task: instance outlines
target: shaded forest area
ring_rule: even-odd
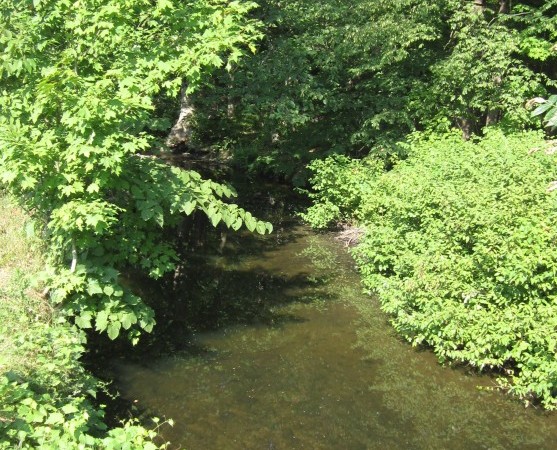
[[[484,126],[496,126],[507,131],[539,128],[539,119],[533,119],[525,106],[528,100],[549,95],[553,86],[557,68],[555,61],[555,5],[551,2],[515,2],[511,12],[507,3],[448,1],[430,2],[396,1],[384,4],[374,1],[345,2],[341,1],[293,2],[263,1],[255,13],[267,26],[256,55],[242,59],[238,65],[213,77],[213,82],[191,98],[191,103],[198,106],[194,122],[198,125],[196,136],[202,143],[231,154],[240,166],[285,176],[296,185],[304,185],[307,178],[306,163],[335,153],[357,157],[371,155],[384,159],[387,169],[407,152],[399,144],[410,132],[421,131],[443,133],[458,127],[466,139],[483,133]]]

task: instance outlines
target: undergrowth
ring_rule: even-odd
[[[305,215],[314,225],[322,226],[324,221],[343,220],[348,213],[367,227],[366,235],[354,252],[366,289],[377,294],[384,310],[391,315],[395,329],[412,344],[430,346],[441,361],[468,365],[502,374],[498,384],[529,403],[540,402],[548,409],[557,409],[557,227],[557,199],[552,182],[557,180],[555,150],[536,133],[524,133],[510,136],[494,131],[482,140],[463,142],[458,135],[415,137],[410,143],[409,158],[387,173],[379,174],[370,171],[362,184],[361,178],[364,164],[356,161],[339,164],[332,159],[317,168],[314,179],[320,179],[325,166],[342,184],[315,184],[317,204]],[[327,205],[339,189],[351,191],[355,209],[332,216]],[[359,165],[360,169],[347,171],[345,168]]]
[[[0,193],[0,448],[55,449],[136,449],[160,448],[152,442],[157,433],[132,422],[125,423],[120,427],[108,430],[105,424],[103,407],[96,404],[95,397],[101,387],[100,383],[83,368],[79,360],[85,349],[85,337],[83,332],[72,325],[43,297],[37,284],[37,276],[43,265],[38,239],[27,236],[24,227],[27,217],[9,198]]]

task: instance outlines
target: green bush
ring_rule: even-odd
[[[362,196],[368,192],[370,182],[382,169],[382,165],[376,160],[371,158],[363,160],[351,159],[342,155],[334,155],[322,160],[315,160],[308,167],[314,175],[310,179],[314,191],[309,196],[316,202],[302,217],[315,228],[325,228],[334,222],[346,222],[357,218]]]
[[[8,372],[0,376],[0,448],[47,449],[84,449],[88,448],[109,449],[155,449],[160,448],[152,442],[157,433],[131,422],[126,423],[119,427],[108,430],[104,422],[104,409],[93,404],[93,398],[100,387],[97,381],[84,370],[79,359],[84,350],[82,343],[84,339],[83,332],[66,324],[40,324],[26,328],[24,333],[15,332],[22,351],[32,356],[35,369],[32,373]]]
[[[557,227],[557,205],[551,182],[557,179],[557,167],[553,150],[535,132],[506,136],[499,132],[491,132],[480,142],[464,142],[456,135],[428,138],[418,138],[411,144],[410,157],[389,172],[367,180],[356,204],[359,209],[354,213],[366,226],[366,235],[354,252],[366,287],[378,295],[385,311],[392,315],[392,322],[399,333],[415,345],[425,345],[432,348],[441,361],[469,364],[481,370],[493,370],[501,374],[501,385],[528,402],[538,399],[548,409],[557,409]],[[327,193],[321,192],[321,203],[326,204]]]

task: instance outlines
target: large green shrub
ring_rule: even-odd
[[[413,147],[414,156],[377,180],[364,202],[361,212],[368,227],[366,237],[355,253],[366,286],[379,294],[384,309],[393,316],[394,327],[413,344],[431,345],[440,359],[467,363],[477,367],[505,369],[511,380],[510,390],[524,398],[538,397],[548,409],[556,407],[555,390],[557,386],[556,334],[557,318],[557,206],[554,192],[548,192],[549,184],[557,178],[556,161],[536,134],[528,134],[506,137],[497,132],[478,143],[465,143],[453,136],[418,142]]]
[[[354,253],[367,288],[378,295],[385,311],[392,315],[392,321],[398,332],[415,345],[430,346],[441,360],[472,365],[480,370],[494,370],[509,377],[501,377],[501,385],[527,401],[537,398],[549,409],[557,408],[557,332],[557,205],[551,182],[557,179],[557,165],[551,148],[535,132],[508,136],[494,132],[479,142],[464,142],[455,135],[416,140],[411,145],[409,158],[387,173],[367,179],[355,205],[359,208],[354,213],[367,227],[366,235]],[[327,194],[321,190],[321,204],[327,204]]]

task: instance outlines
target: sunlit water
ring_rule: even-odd
[[[197,334],[191,340],[190,351],[137,364],[121,360],[114,362],[117,384],[123,395],[150,414],[174,419],[175,427],[163,427],[163,436],[176,448],[195,450],[240,449],[557,449],[557,415],[526,408],[502,393],[480,390],[477,386],[494,387],[490,377],[470,375],[464,370],[440,366],[431,352],[414,349],[397,338],[375,300],[361,293],[358,275],[344,247],[327,235],[315,236],[303,228],[298,227],[266,238],[264,251],[232,258],[235,248],[211,261],[226,280],[219,289],[223,304],[239,295],[247,302],[267,302],[270,306],[266,320]]]

